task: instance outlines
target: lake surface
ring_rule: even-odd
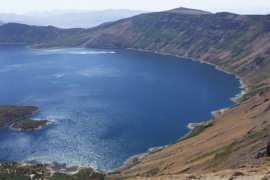
[[[208,65],[182,58],[128,50],[74,49],[34,50],[20,45],[0,45],[0,104],[31,105],[39,106],[42,110],[33,118],[51,120],[55,123],[34,132],[17,132],[7,128],[0,130],[0,161],[23,161],[54,162],[65,163],[69,165],[90,165],[104,170],[108,170],[118,167],[131,156],[145,152],[150,148],[165,145],[175,141],[188,132],[187,125],[191,122],[200,122],[211,118],[211,111],[227,107],[235,104],[229,99],[240,92],[239,81],[233,76],[217,70],[213,67]]]

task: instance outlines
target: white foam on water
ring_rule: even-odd
[[[5,73],[10,71],[11,70],[7,68],[5,69],[0,69],[0,73]]]
[[[24,67],[28,65],[26,64],[9,64],[11,65],[6,65],[1,67],[0,72],[0,73],[4,73],[9,72],[13,70],[23,70]]]
[[[64,76],[66,74],[64,73],[56,73],[58,74],[53,74],[53,78],[54,77],[58,79]]]
[[[107,54],[113,54],[117,53],[113,51],[95,50],[92,50],[88,49],[90,50],[83,48],[67,48],[65,49],[57,49],[43,50],[39,50],[37,51],[37,55],[49,55],[66,54],[83,55],[90,55]]]
[[[119,70],[112,68],[100,66],[93,66],[95,67],[90,67],[83,69],[81,69],[75,72],[77,74],[82,75],[80,76],[91,77],[119,77],[121,76],[121,72],[120,74]]]
[[[80,52],[72,51],[67,53],[68,54],[76,54],[80,55],[95,54],[113,54],[116,52],[110,51],[84,51]]]

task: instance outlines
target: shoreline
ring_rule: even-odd
[[[151,153],[157,152],[169,146],[170,144],[162,146],[161,146],[149,148],[146,152],[134,155],[128,158],[123,164],[123,165],[117,168],[115,168],[107,172],[108,173],[116,173],[126,169],[135,165],[141,161],[139,160],[148,154],[152,154]]]
[[[213,117],[214,118],[215,118],[221,115],[230,109],[232,107],[228,107],[228,108],[219,109],[211,112],[211,113]]]
[[[173,56],[179,58],[183,58],[194,61],[199,62],[203,64],[207,64],[213,66],[214,68],[227,74],[229,74],[234,76],[239,80],[240,84],[239,88],[243,90],[238,94],[237,94],[234,96],[241,95],[242,93],[246,93],[249,89],[248,85],[244,82],[243,78],[242,78],[238,75],[232,72],[225,70],[221,68],[217,65],[206,61],[189,57],[185,56],[181,56],[179,55],[166,53],[155,51],[141,49],[129,48],[125,48],[128,50],[138,51],[151,53],[163,55],[169,56]],[[245,92],[242,92],[243,91]]]
[[[236,79],[238,79],[240,86],[239,85],[240,91],[240,92],[229,99],[233,102],[237,104],[236,105],[240,103],[241,98],[246,94],[247,94],[249,90],[249,86],[245,83],[243,77],[242,79],[239,75],[232,73],[234,72],[227,71],[212,63],[197,59],[184,56],[176,55],[174,54],[164,53],[156,51],[147,50],[131,48],[125,48],[128,50],[138,51],[151,53],[163,55],[168,56],[173,56],[179,58],[183,58],[194,61],[204,64],[207,64],[214,67],[214,68],[227,74],[235,76]],[[215,116],[213,114],[217,113],[215,112],[220,112],[224,113],[224,112],[234,106],[229,106],[231,107],[226,107],[212,111],[211,113],[214,119]]]

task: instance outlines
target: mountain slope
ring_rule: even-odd
[[[3,25],[0,28],[0,43],[4,44],[9,43],[18,43],[30,45],[32,46],[46,44],[44,43],[50,44],[55,41],[57,41],[57,45],[59,46],[63,46],[68,44],[70,46],[77,46],[76,41],[75,43],[74,39],[79,40],[76,35],[81,35],[86,30],[77,28],[71,29],[65,30],[67,29],[62,29],[51,26],[31,26],[22,24],[14,23],[8,23]]]

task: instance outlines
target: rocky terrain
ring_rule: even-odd
[[[106,24],[90,29],[73,29],[65,30],[53,27],[40,27],[17,24],[7,24],[0,27],[0,43],[25,43],[35,48],[54,47],[85,47],[108,48],[128,48],[188,57],[212,64],[223,70],[233,73],[240,77],[249,90],[240,100],[240,103],[224,112],[218,114],[208,122],[211,126],[196,128],[186,137],[161,149],[157,149],[142,156],[135,157],[123,167],[111,173],[106,178],[111,179],[121,178],[138,179],[218,179],[267,179],[269,174],[269,164],[270,116],[270,15],[240,15],[228,13],[219,13],[213,14],[205,12],[180,8],[169,11],[139,15],[134,17]]]

